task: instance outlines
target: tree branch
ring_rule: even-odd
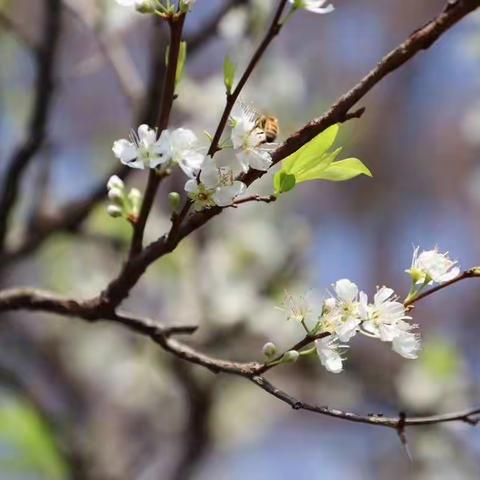
[[[457,421],[462,421],[472,425],[476,425],[478,421],[477,416],[480,415],[480,406],[466,410],[444,414],[420,417],[404,418],[400,415],[397,417],[386,417],[382,414],[362,415],[357,414],[323,406],[318,406],[301,401],[284,392],[276,387],[262,376],[252,376],[251,381],[263,390],[289,405],[296,410],[307,410],[312,412],[337,418],[353,422],[398,429],[402,421],[404,426],[416,426],[436,424]]]
[[[0,291],[0,312],[12,310],[38,310],[78,317],[87,321],[111,321],[122,325],[134,332],[150,338],[164,349],[180,359],[206,368],[215,373],[225,373],[247,378],[263,390],[294,408],[306,410],[319,414],[330,416],[353,422],[399,429],[400,422],[404,422],[404,426],[416,426],[434,424],[456,421],[462,421],[476,426],[480,412],[480,406],[463,411],[431,416],[406,418],[400,417],[386,417],[382,414],[366,415],[361,415],[323,406],[318,406],[301,401],[274,386],[261,374],[268,370],[264,365],[257,362],[233,362],[208,356],[174,339],[171,335],[195,333],[196,327],[165,327],[150,319],[134,317],[128,314],[106,314],[98,311],[96,306],[91,304],[61,297],[37,290],[19,289]],[[307,337],[296,344],[296,348],[302,348],[315,338]]]
[[[10,217],[17,198],[23,173],[31,160],[41,147],[45,139],[49,116],[50,115],[55,86],[54,77],[54,72],[61,27],[61,19],[62,7],[61,0],[44,0],[44,17],[43,42],[36,52],[37,73],[35,83],[35,94],[26,138],[14,153],[6,170],[5,175],[0,191],[0,253],[4,250]]]
[[[404,307],[413,307],[413,304],[422,299],[456,283],[465,279],[480,277],[480,270],[477,268],[474,268],[467,270],[451,280],[437,285],[428,290],[424,291],[413,298],[409,300],[404,302]]]
[[[220,140],[229,118],[232,109],[242,90],[259,61],[272,41],[280,32],[282,25],[280,22],[287,0],[280,0],[279,4],[273,18],[270,26],[266,34],[249,63],[234,90],[229,95],[227,92],[227,102],[221,118],[214,135],[208,151],[208,155],[213,156],[217,151]]]

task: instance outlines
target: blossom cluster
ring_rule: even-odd
[[[448,254],[439,252],[437,248],[420,252],[417,247],[414,251],[411,268],[407,272],[411,275],[413,285],[404,303],[400,302],[392,289],[385,286],[379,287],[370,302],[367,294],[359,290],[356,284],[347,279],[338,280],[333,286],[333,293],[323,301],[322,307],[313,327],[308,326],[312,323],[312,311],[304,297],[295,300],[291,295],[287,295],[284,305],[287,317],[302,324],[309,336],[315,337],[315,351],[324,367],[332,373],[342,372],[344,358],[343,354],[348,347],[347,343],[358,333],[385,342],[391,342],[393,351],[408,359],[416,359],[420,348],[420,336],[416,331],[417,325],[411,323],[412,318],[408,315],[408,303],[414,300],[425,286],[448,281],[456,277],[460,271],[455,262],[448,258]],[[293,351],[289,351],[289,362]],[[270,344],[268,351],[273,351]]]
[[[178,165],[188,178],[184,188],[197,211],[216,206],[224,207],[232,204],[237,196],[245,191],[247,185],[236,179],[236,171],[246,172],[251,168],[265,172],[272,163],[265,132],[257,125],[256,112],[242,105],[233,109],[229,124],[231,128],[229,146],[233,149],[238,166],[219,166],[214,158],[206,155],[206,149],[192,130],[183,128],[173,130],[165,129],[158,137],[158,132],[147,125],[141,125],[136,132],[132,131],[128,139],[121,139],[114,142],[112,150],[117,158],[124,164],[132,168],[141,169],[150,168],[159,171],[167,171]]]

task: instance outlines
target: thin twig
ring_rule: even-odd
[[[160,133],[167,128],[175,95],[176,75],[181,43],[183,27],[185,19],[185,14],[179,14],[169,18],[170,36],[170,44],[168,52],[168,63],[162,96],[162,107],[156,125]],[[160,174],[152,169],[149,172],[148,181],[138,220],[135,225],[132,240],[130,252],[130,259],[138,254],[142,249],[144,232],[149,215],[159,186],[166,174]]]
[[[242,90],[256,66],[268,47],[272,40],[277,36],[281,29],[282,25],[280,22],[287,0],[280,0],[270,26],[265,36],[257,49],[251,59],[234,90],[229,94],[227,94],[227,101],[221,118],[214,135],[208,151],[208,155],[213,156],[217,151],[220,140],[229,118],[232,109]]]
[[[233,202],[232,206],[235,206],[241,204],[252,202],[257,202],[270,203],[276,201],[277,197],[274,195],[260,196],[262,195],[252,195],[250,196],[244,197],[237,199]]]
[[[454,284],[465,279],[480,277],[480,271],[476,268],[465,271],[456,277],[446,282],[437,285],[421,293],[409,300],[404,302],[404,307],[412,307],[414,303],[415,303],[422,299]]]

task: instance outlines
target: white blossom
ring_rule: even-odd
[[[420,348],[420,339],[418,335],[409,331],[402,331],[392,339],[392,348],[395,352],[408,359],[416,359],[418,356],[418,351]]]
[[[193,201],[194,208],[197,212],[215,206],[215,202],[213,196],[216,190],[209,189],[201,182],[199,182],[195,179],[189,179],[186,183],[184,188],[187,193],[189,198]]]
[[[161,163],[165,153],[163,144],[158,140],[156,131],[147,125],[143,124],[138,127],[137,132],[132,131],[129,140],[125,139],[121,139],[114,142],[112,150],[117,158],[124,164],[130,167],[139,169],[148,168],[154,168]]]
[[[359,314],[363,320],[362,324],[362,328],[368,333],[379,338],[383,341],[391,341],[402,332],[411,327],[405,320],[412,319],[406,315],[406,310],[403,304],[397,301],[393,290],[384,286],[379,289],[374,296],[374,300],[373,304],[368,304],[367,296],[363,291],[360,295],[360,305]]]
[[[332,297],[328,298],[324,301],[321,318],[322,331],[327,331],[331,333],[335,333],[341,342],[348,342],[356,333],[361,320],[358,315],[359,304],[358,299],[358,288],[356,284],[347,279],[340,279],[333,286],[336,298]]]
[[[281,307],[277,307],[281,310],[285,312],[287,316],[287,320],[292,320],[301,323],[307,321],[311,315],[312,311],[308,302],[305,296],[295,297],[285,291],[285,296]]]
[[[138,129],[138,133],[132,132],[130,136],[130,140],[125,139],[121,139],[114,142],[113,149],[114,154],[123,163],[133,168],[156,168],[160,166],[167,167],[172,164],[178,164],[185,174],[192,177],[200,170],[204,157],[203,153],[200,152],[200,148],[197,137],[190,129],[179,128],[172,131],[168,130],[163,131],[157,140],[157,131],[146,125],[141,125]]]
[[[262,171],[268,170],[272,163],[272,159],[266,144],[266,136],[263,130],[256,126],[256,113],[247,107],[240,105],[235,107],[230,117],[230,123],[232,128],[231,137],[233,147],[237,158],[244,172],[251,168]]]
[[[294,8],[307,10],[314,13],[321,14],[326,14],[332,12],[334,9],[333,5],[329,4],[324,6],[328,0],[288,0],[292,4]]]
[[[190,193],[190,198],[194,199],[195,207],[198,209],[208,208],[215,205],[222,207],[231,205],[236,197],[245,191],[246,186],[243,182],[236,180],[233,172],[230,167],[218,167],[212,158],[208,158],[204,164],[199,177],[199,182],[195,179],[188,180],[185,186],[185,190]]]
[[[414,284],[423,284],[442,283],[450,280],[459,275],[460,270],[456,262],[451,260],[448,256],[448,252],[440,253],[437,248],[419,253],[419,246],[414,249],[411,267],[405,271],[411,275]]]
[[[338,350],[340,346],[338,344],[335,337],[330,336],[315,340],[315,345],[318,356],[322,365],[329,371],[333,373],[340,373],[343,368],[343,360]]]
[[[192,177],[196,175],[201,168],[204,158],[204,154],[200,151],[201,147],[197,137],[193,131],[183,128],[179,128],[172,131],[168,130],[164,130],[161,135],[159,141],[163,155],[160,161],[154,166],[171,163],[178,164],[187,176]]]

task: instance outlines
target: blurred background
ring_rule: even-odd
[[[480,16],[474,15],[459,23],[436,44],[378,85],[359,105],[368,107],[364,116],[345,125],[338,143],[369,166],[375,176],[342,183],[313,182],[301,185],[272,205],[257,204],[227,211],[190,237],[171,255],[154,264],[125,303],[128,310],[169,323],[198,323],[201,329],[188,341],[209,354],[237,360],[261,360],[261,347],[268,339],[285,349],[302,335],[276,308],[285,290],[317,300],[336,279],[347,277],[371,294],[384,283],[403,296],[409,291],[409,278],[403,271],[409,267],[414,246],[429,249],[437,245],[467,269],[480,263]],[[476,428],[456,423],[407,430],[413,461],[409,460],[394,432],[292,410],[242,379],[220,376],[176,360],[148,341],[116,326],[94,325],[50,315],[4,314],[0,326],[0,479],[173,479],[177,480],[310,479],[480,479],[480,436]],[[110,1],[65,0],[55,76],[55,95],[44,144],[26,171],[9,233],[7,254],[0,257],[0,286],[36,286],[84,298],[98,293],[118,271],[128,247],[130,226],[106,215],[105,178],[119,166],[111,151],[112,142],[143,121],[155,118],[167,35],[148,18]],[[342,375],[329,374],[313,359],[278,368],[269,375],[279,387],[306,401],[357,412],[427,414],[458,410],[479,403],[479,285],[471,279],[418,303],[414,319],[420,326],[425,346],[417,361],[408,361],[390,351],[388,345],[355,337]],[[443,8],[443,0],[335,0],[335,13],[323,16],[299,12],[272,45],[241,97],[280,119],[282,139],[315,117],[370,70],[378,59]],[[241,70],[267,27],[274,0],[198,1],[186,24],[189,52],[185,77],[174,106],[172,125],[213,132],[224,104],[223,59],[228,52]],[[9,158],[23,140],[30,113],[36,64],[31,47],[42,41],[45,1],[1,0],[0,11],[0,176],[4,174]],[[146,233],[153,240],[169,227],[168,191],[183,191],[181,173],[164,184]],[[99,200],[60,231],[48,228],[67,207],[79,207],[86,198]],[[128,184],[143,189],[147,177],[142,172],[129,175]],[[268,174],[251,191],[271,193],[272,177]]]

